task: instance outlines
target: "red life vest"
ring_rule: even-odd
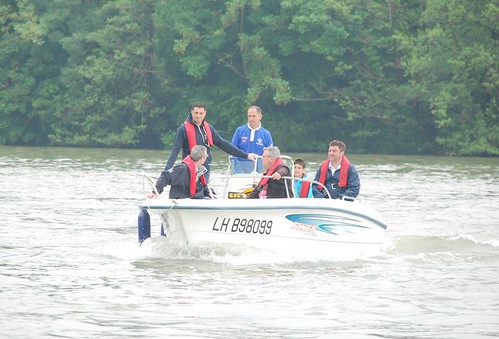
[[[185,120],[184,124],[186,131],[188,141],[189,145],[189,150],[193,150],[191,149],[197,144],[196,139],[195,132],[195,128],[193,124]],[[207,139],[208,139],[208,144],[210,147],[214,146],[212,133],[208,123],[205,121],[203,121],[202,126],[205,131]]]
[[[190,156],[186,156],[183,160],[184,163],[188,166],[190,173],[190,195],[193,196],[196,194],[196,167],[194,162]],[[206,179],[203,173],[200,178],[201,181],[206,187],[207,183]]]
[[[264,174],[267,176],[271,176],[275,171],[277,167],[283,163],[281,158],[277,158],[275,162],[271,168]],[[262,187],[265,186],[270,178],[266,177],[260,180],[258,186]]]
[[[350,164],[349,160],[344,156],[343,155],[341,163],[339,180],[338,185],[339,187],[346,188],[348,183],[348,172]],[[328,159],[321,164],[320,171],[320,176],[318,181],[323,184],[325,184],[326,179],[327,175],[327,171],[329,167],[330,160]],[[322,186],[318,186],[318,190],[322,191],[324,187]]]
[[[299,195],[301,199],[302,198],[307,198],[308,196],[309,191],[311,183],[310,181],[302,181],[302,183]]]

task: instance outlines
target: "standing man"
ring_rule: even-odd
[[[330,142],[328,152],[328,158],[321,165],[317,171],[315,178],[315,180],[323,184],[326,188],[331,198],[337,199],[338,198],[348,197],[355,198],[359,194],[360,188],[360,179],[356,169],[345,156],[346,146],[342,141],[334,140]],[[327,198],[328,194],[324,191],[324,187],[313,183],[313,194],[315,198]]]
[[[208,158],[204,165],[207,170],[205,176],[208,181],[212,159],[210,149],[215,145],[227,153],[236,157],[242,158],[254,161],[257,161],[257,155],[252,153],[249,154],[239,149],[221,137],[211,124],[205,121],[207,111],[204,103],[200,102],[196,102],[191,105],[191,111],[185,122],[177,129],[171,153],[165,166],[165,170],[172,168],[181,149],[182,149],[182,158],[185,158],[191,151],[195,145],[202,145],[207,147],[208,153]]]
[[[254,153],[260,156],[263,154],[264,147],[269,147],[273,146],[273,140],[270,132],[266,129],[262,127],[261,120],[263,116],[261,110],[258,106],[250,106],[247,111],[248,124],[237,127],[232,139],[232,144],[238,148],[248,153]],[[248,173],[252,171],[254,167],[254,164],[245,159],[237,159],[236,166],[236,172],[241,172]],[[262,167],[260,163],[258,167]],[[258,172],[261,168],[257,168]]]
[[[264,151],[262,157],[266,171],[264,171],[263,176],[257,186],[247,197],[249,199],[284,198],[293,198],[293,184],[291,179],[284,179],[283,177],[291,177],[291,169],[283,163],[279,149],[273,146],[264,148]]]

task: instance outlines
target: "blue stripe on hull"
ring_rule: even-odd
[[[338,216],[325,214],[292,214],[285,217],[291,221],[316,226],[317,230],[337,235],[346,231],[353,234],[352,227],[361,228],[370,228],[358,223],[363,221],[356,218],[350,218],[342,216]]]

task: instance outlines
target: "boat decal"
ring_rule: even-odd
[[[337,235],[347,233],[355,233],[356,230],[360,228],[370,228],[362,224],[362,220],[355,218],[343,216],[320,214],[290,214],[285,217],[294,223],[293,226],[297,223],[301,224],[310,225],[320,231]]]
[[[293,222],[291,229],[305,233],[305,234],[316,235],[317,227],[313,225],[307,224],[300,222]]]
[[[245,199],[247,196],[248,195],[243,192],[229,192],[228,195],[228,199]]]

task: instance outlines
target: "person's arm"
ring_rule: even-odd
[[[314,198],[325,198],[323,191],[319,191],[318,187],[319,185],[315,183],[312,183],[312,193]],[[314,180],[318,182],[319,181],[320,173],[320,168],[319,168],[316,173]],[[325,189],[324,187],[323,189]]]
[[[171,180],[172,170],[167,170],[165,169],[157,180],[156,184],[156,188],[157,192],[161,194],[166,186],[169,185],[171,185]]]
[[[186,164],[182,162],[182,163],[173,167],[171,176],[170,193],[169,197],[172,199],[181,199],[190,198],[194,197],[190,193],[190,172]]]
[[[270,131],[267,130],[266,136],[267,134],[267,136],[265,144],[266,147],[272,147],[273,145],[273,141]]]
[[[360,179],[356,169],[353,165],[350,165],[349,170],[347,188],[342,194],[342,196],[346,196],[355,198],[356,197],[357,197],[360,191]]]
[[[260,187],[256,187],[251,193],[247,195],[246,199],[258,199],[259,197],[259,196],[261,189]]]
[[[241,158],[247,159],[249,156],[249,154],[239,149],[238,148],[221,137],[215,129],[210,125],[212,132],[214,144],[225,152],[236,157]]]
[[[182,124],[178,129],[175,136],[173,145],[172,150],[166,164],[165,169],[166,170],[172,168],[175,163],[175,162],[180,151],[182,149],[185,135],[185,128]]]
[[[286,166],[281,166],[277,168],[276,172],[277,172],[283,177],[287,176],[287,177],[291,176],[289,168]]]

